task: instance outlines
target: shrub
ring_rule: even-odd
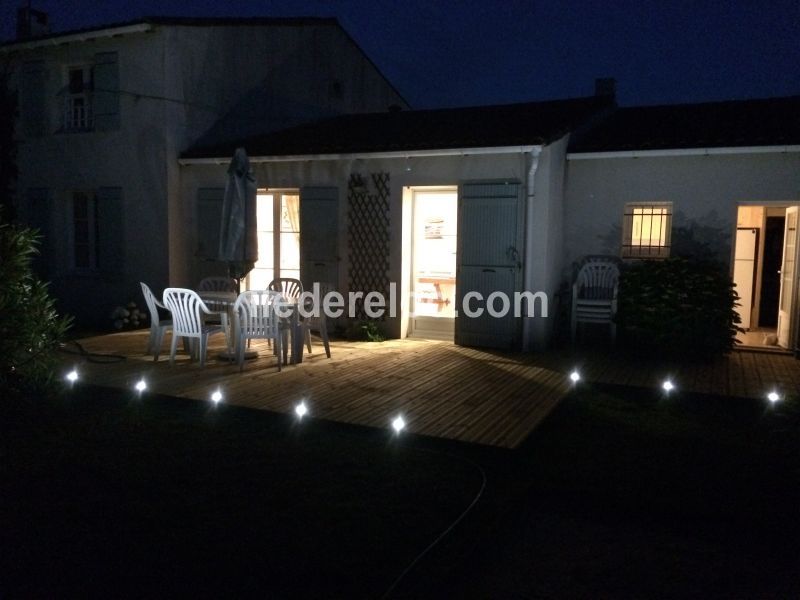
[[[734,346],[740,318],[735,309],[738,298],[729,274],[722,263],[675,258],[662,261],[644,261],[628,267],[620,276],[617,321],[623,343],[633,350],[671,358],[713,358],[729,352]]]
[[[71,319],[58,316],[46,284],[35,277],[31,267],[31,261],[39,243],[39,236],[34,230],[14,227],[0,221],[0,385],[14,387],[23,384],[41,388],[52,382],[57,359],[58,347],[70,325]]]

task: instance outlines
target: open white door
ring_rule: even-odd
[[[789,348],[792,341],[794,325],[792,317],[796,294],[797,253],[798,247],[797,241],[798,207],[794,206],[786,209],[786,214],[782,264],[781,271],[781,280],[778,323],[778,344],[785,348]]]
[[[740,327],[750,330],[756,272],[756,258],[758,243],[758,230],[754,228],[741,228],[737,230],[735,249],[734,273],[733,278],[736,285],[736,291],[739,296],[739,305],[736,309],[741,319]]]
[[[459,204],[456,298],[458,311],[455,324],[455,343],[462,345],[510,349],[518,346],[520,337],[520,319],[515,318],[513,310],[514,294],[521,289],[521,250],[522,246],[520,185],[516,183],[487,183],[466,184],[462,186]],[[510,301],[511,310],[502,318],[492,316],[487,309],[487,301],[493,292],[503,292]],[[473,299],[468,307],[471,311],[484,310],[479,317],[471,317],[465,313],[464,297],[469,293],[478,293],[483,300]],[[498,312],[503,307],[499,301],[493,305]]]

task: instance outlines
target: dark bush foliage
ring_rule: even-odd
[[[738,298],[728,271],[721,263],[674,258],[662,261],[644,261],[630,266],[620,275],[617,322],[620,327],[621,342],[631,350],[669,358],[708,359],[727,353],[734,347],[740,319],[735,310]]]
[[[43,387],[52,382],[57,359],[58,346],[70,324],[71,319],[58,316],[46,284],[35,277],[31,267],[32,256],[37,252],[38,235],[34,230],[14,227],[0,221],[0,385],[15,387],[20,385]]]

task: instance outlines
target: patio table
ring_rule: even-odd
[[[227,322],[231,331],[226,333],[228,348],[226,352],[220,354],[220,358],[233,361],[236,357],[236,349],[238,341],[239,327],[233,325],[237,323],[236,315],[232,312],[238,295],[234,292],[216,291],[204,291],[198,293],[201,299],[215,309],[227,312]],[[291,315],[284,319],[289,332],[291,353],[290,361],[293,365],[302,362],[304,337],[297,307],[298,303],[297,298],[284,298],[284,304],[292,308]],[[257,357],[257,351],[245,351],[245,358],[252,359]]]

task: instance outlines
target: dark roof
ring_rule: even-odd
[[[112,29],[145,24],[153,25],[206,27],[207,26],[278,26],[339,25],[335,18],[321,17],[301,17],[283,18],[261,17],[188,17],[160,16],[145,16],[137,19],[63,31],[54,32],[44,35],[27,38],[4,41],[0,47],[29,43],[29,42],[66,36],[96,32]]]
[[[757,146],[786,145],[800,144],[800,96],[751,100],[621,108],[574,140],[569,152],[591,152]]]
[[[610,109],[613,104],[613,97],[589,97],[542,102],[476,107],[372,113],[340,116],[240,140],[234,143],[192,148],[183,154],[183,158],[215,158],[231,156],[236,147],[243,146],[250,156],[273,156],[408,151],[461,148],[472,148],[546,144],[559,138],[599,112]]]

